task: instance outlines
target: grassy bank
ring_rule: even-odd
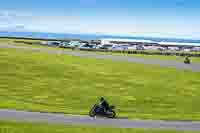
[[[141,129],[124,129],[110,128],[92,127],[75,126],[57,125],[44,124],[26,123],[8,122],[0,122],[0,133],[83,133],[81,132],[88,133],[127,133],[183,133],[182,131],[159,130]],[[184,132],[184,133],[192,133],[193,132]]]
[[[47,41],[39,40],[35,40],[21,39],[12,39],[0,38],[0,45],[4,45],[7,44],[17,46],[23,46],[35,48],[39,48],[54,49],[54,50],[56,49],[58,50],[62,48],[55,47],[51,47],[43,45],[40,45],[40,44],[42,41],[45,42]],[[69,51],[71,49],[65,49]],[[34,43],[32,44],[27,44],[29,43]]]
[[[61,112],[73,114],[87,114],[90,107],[96,102],[98,97],[104,96],[113,104],[117,106],[117,112],[119,116],[126,116],[132,118],[159,119],[199,120],[200,120],[200,106],[199,108],[200,94],[200,73],[195,73],[187,71],[177,71],[176,69],[166,68],[162,68],[155,66],[135,64],[123,62],[115,62],[108,60],[101,60],[82,58],[65,55],[55,55],[37,52],[25,51],[17,49],[0,49],[0,102],[1,100],[0,108],[10,108],[35,111],[50,112]]]

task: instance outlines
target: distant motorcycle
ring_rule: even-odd
[[[95,104],[91,109],[89,112],[89,115],[90,117],[101,116],[109,118],[115,118],[116,116],[116,112],[114,110],[115,107],[114,106],[110,106],[108,110],[108,111],[105,112],[104,109],[99,106],[100,105]]]
[[[191,60],[189,58],[185,58],[184,63],[187,64],[191,64]]]

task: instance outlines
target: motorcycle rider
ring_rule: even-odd
[[[100,107],[105,111],[103,112],[107,112],[109,109],[109,105],[107,101],[102,97],[100,99],[100,104],[99,102]]]
[[[189,56],[186,56],[184,60],[184,62],[190,62],[190,60]]]

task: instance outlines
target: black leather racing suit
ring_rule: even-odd
[[[104,109],[105,112],[109,110],[109,105],[107,101],[105,100],[104,100],[100,102],[100,106]]]

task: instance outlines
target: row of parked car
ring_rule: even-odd
[[[168,50],[173,51],[193,51],[193,49],[198,51],[199,50],[200,52],[200,47],[199,49],[195,48],[197,49],[191,48],[182,48],[182,49],[178,47],[168,47],[154,46],[150,46],[136,45],[122,44],[118,45],[120,44],[109,44],[99,45],[92,43],[94,44],[88,43],[83,43],[79,41],[71,41],[69,42],[48,42],[48,45],[54,46],[58,46],[64,48],[71,48],[76,49],[85,50],[100,49],[117,51],[130,50],[155,50],[164,51]]]
[[[147,48],[143,47],[145,46],[137,45],[122,44],[118,45],[120,44],[108,44],[100,45],[90,44],[86,44],[81,46],[78,48],[83,49],[89,49],[87,48],[92,49],[102,49],[116,51],[131,50],[162,50],[160,51],[165,50],[160,47],[157,47],[153,49]]]
[[[97,49],[112,50],[117,50],[115,51],[119,50],[117,51],[128,50],[132,50],[130,49],[135,50],[145,50],[138,46],[137,47],[131,46],[127,44],[128,45],[122,45],[108,44],[101,45],[91,44],[85,44],[80,46],[77,48],[82,49]]]
[[[57,46],[64,48],[69,48],[84,49],[107,49],[111,48],[111,45],[106,46],[108,45],[101,45],[86,43],[82,43],[78,41],[71,41],[69,42],[60,42]]]
[[[166,51],[175,51],[192,52],[200,52],[200,47],[170,47],[154,46],[149,46],[137,45],[121,44],[122,45],[114,44],[106,44],[102,45],[88,44],[84,44],[86,45],[82,45],[77,48],[82,49],[103,49],[115,51],[133,50],[149,50]]]

